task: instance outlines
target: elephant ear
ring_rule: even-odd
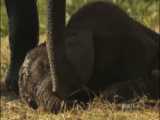
[[[80,79],[79,83],[83,83],[83,85],[86,84],[91,77],[93,72],[94,62],[94,45],[92,37],[92,32],[87,30],[73,30],[73,28],[71,32],[70,30],[67,34],[65,43],[66,51],[66,56],[70,64],[71,64],[74,71],[79,79]]]

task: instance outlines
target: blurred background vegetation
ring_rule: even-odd
[[[123,9],[131,16],[142,23],[149,27],[153,29],[157,28],[156,27],[159,23],[159,0],[109,0],[107,1],[111,1],[116,4],[117,4]],[[46,11],[47,6],[46,1],[48,0],[37,0],[38,9],[39,9],[40,28],[40,32],[41,34],[46,32],[46,28],[47,10]],[[97,0],[67,0],[67,9],[66,20],[69,20],[70,16],[78,9],[83,5],[89,2],[95,1]],[[8,20],[7,19],[6,12],[4,4],[4,0],[0,0],[1,1],[0,6],[0,18],[1,16],[0,23],[0,27],[1,37],[3,37],[7,35],[8,33],[8,28],[7,24]],[[106,1],[108,0],[104,0],[102,1]],[[99,0],[98,0],[96,1],[101,1]]]

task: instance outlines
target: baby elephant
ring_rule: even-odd
[[[52,84],[50,72],[49,63],[46,49],[46,45],[47,44],[43,43],[28,53],[20,70],[19,75],[19,90],[20,96],[23,102],[27,103],[30,107],[34,109],[38,109],[39,108],[49,112],[57,113],[61,111],[66,110],[71,108],[77,104],[85,107],[84,103],[87,103],[91,98],[88,92],[82,91],[75,92],[75,95],[70,96],[67,100],[63,100],[61,99],[56,95],[52,92]]]
[[[30,52],[28,53],[22,66],[20,70],[20,72],[19,77],[20,75],[19,82],[19,92],[21,97],[28,105],[34,109],[38,109],[36,108],[41,107],[45,110],[54,112],[59,111],[61,106],[62,100],[61,100],[53,94],[52,89],[51,77],[50,72],[49,66],[47,53],[45,44],[43,44],[38,47],[34,49]]]

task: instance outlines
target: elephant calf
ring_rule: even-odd
[[[52,109],[54,105],[54,111],[55,111],[60,109],[60,105],[62,100],[58,99],[52,92],[52,85],[51,81],[50,72],[49,66],[47,53],[45,44],[43,44],[38,47],[34,49],[30,52],[28,53],[22,66],[20,70],[19,87],[20,95],[23,100],[24,101],[31,107],[34,109],[38,109],[36,108],[41,107],[44,109],[48,111],[53,111]]]

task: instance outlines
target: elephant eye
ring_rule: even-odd
[[[33,108],[33,109],[37,109],[38,107],[38,106],[35,100],[31,99],[29,99],[28,102],[29,106]]]

